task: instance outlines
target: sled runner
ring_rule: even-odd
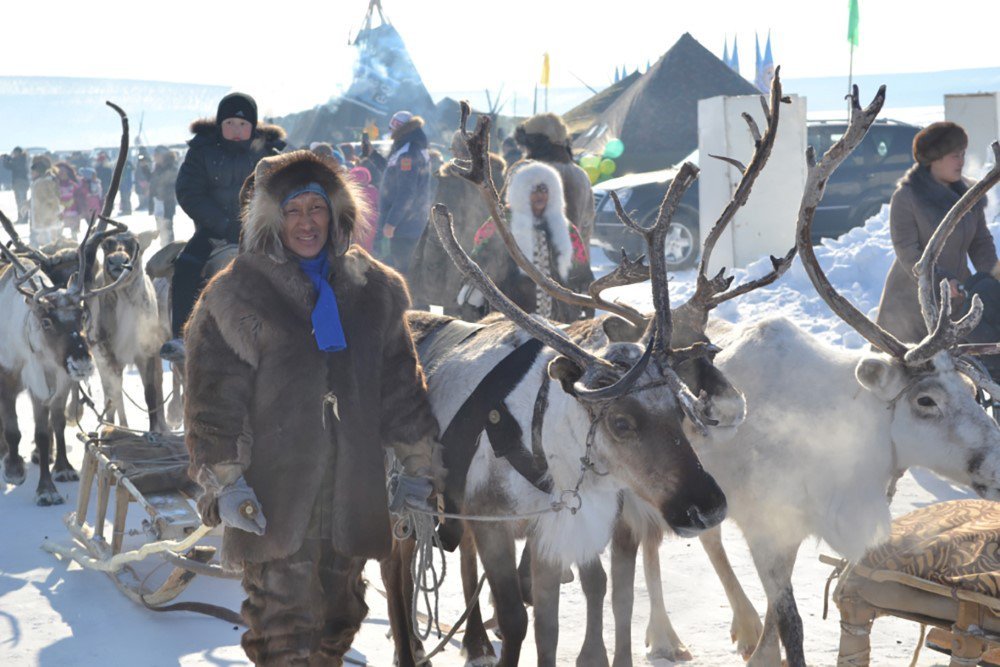
[[[840,611],[842,628],[838,667],[867,667],[870,659],[870,631],[874,619],[880,616],[895,616],[933,627],[927,646],[951,653],[951,667],[1000,664],[1000,559],[995,548],[1000,536],[1000,508],[993,502],[981,500],[960,500],[937,504],[917,510],[895,520],[888,541],[868,552],[861,562],[852,566],[839,559],[821,556],[823,562],[837,566],[833,576],[841,576],[833,598]]]
[[[197,544],[207,535],[216,531],[203,525],[193,503],[197,488],[187,477],[188,454],[181,434],[140,432],[106,424],[97,432],[79,436],[86,448],[82,467],[77,510],[66,515],[64,522],[77,545],[69,547],[46,540],[41,547],[51,553],[72,559],[86,568],[105,572],[126,596],[144,606],[157,607],[177,597],[197,574],[238,579],[241,573],[224,570],[214,561],[215,547]],[[173,566],[173,571],[156,590],[149,593],[132,565],[157,554]],[[142,522],[142,529],[151,540],[137,548],[123,551],[128,509],[135,503],[149,515]],[[113,489],[114,497],[110,542],[106,534],[107,516]],[[94,497],[92,523],[87,522]]]

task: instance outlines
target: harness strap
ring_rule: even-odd
[[[541,467],[523,445],[521,428],[503,401],[525,376],[544,347],[540,341],[532,339],[514,349],[485,376],[461,406],[440,438],[446,470],[446,511],[457,512],[451,499],[463,498],[468,469],[482,433],[486,431],[497,458],[505,458],[516,471],[535,486],[547,494],[552,488],[543,459]],[[460,528],[452,521],[445,521],[440,535],[445,546],[450,552],[460,541]]]

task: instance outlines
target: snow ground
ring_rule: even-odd
[[[71,543],[61,519],[75,504],[79,483],[57,484],[68,504],[44,509],[33,504],[38,467],[29,465],[29,477],[21,487],[0,484],[0,665],[60,667],[67,665],[231,666],[248,664],[239,644],[240,630],[219,620],[187,613],[154,614],[128,601],[104,575],[60,560],[39,549],[44,538]],[[743,664],[729,640],[730,613],[725,597],[697,540],[668,538],[661,547],[666,603],[676,630],[694,656],[689,665],[709,667]],[[816,250],[833,283],[864,312],[875,309],[891,256],[885,210],[865,226]],[[798,262],[778,284],[721,308],[719,315],[731,320],[781,314],[836,345],[860,347],[860,338],[838,321],[815,295]],[[839,620],[835,607],[823,621],[823,589],[831,569],[817,560],[819,553],[834,554],[826,544],[809,541],[802,545],[793,581],[805,629],[805,650],[811,665],[835,665],[839,638]],[[350,656],[381,667],[393,664],[385,606],[375,588],[382,588],[377,565],[368,565],[370,614]],[[972,496],[926,471],[914,470],[901,480],[892,510],[895,516],[934,502]],[[877,620],[872,637],[874,663],[882,665],[907,665],[918,639],[918,626],[889,618]],[[584,601],[578,582],[562,586],[559,664],[573,665],[584,635]],[[724,524],[724,539],[733,567],[759,612],[764,612],[764,596],[743,539],[731,521]],[[198,577],[178,600],[206,601],[238,610],[242,595],[238,582]],[[673,663],[648,658],[642,645],[650,606],[638,571],[632,641],[636,665],[667,665]],[[457,619],[463,608],[457,559],[451,557],[441,599],[441,617],[446,623]],[[31,451],[31,408],[26,396],[21,396],[18,406],[23,453]],[[673,275],[674,299],[681,300],[692,290],[693,271]],[[126,546],[141,544],[140,510],[132,506]],[[434,662],[438,666],[464,664],[455,640]],[[619,295],[634,303],[649,306],[648,289],[638,285]],[[152,572],[159,561],[152,557],[138,572],[158,584],[169,568]],[[134,368],[126,373],[126,391],[141,402],[141,385]],[[918,664],[924,667],[948,664],[945,657],[924,648]],[[125,220],[135,230],[154,228],[152,217],[138,213]],[[68,432],[70,461],[79,468],[83,446]],[[605,605],[605,642],[613,650],[613,628],[609,598]],[[738,273],[737,280],[764,272],[768,266],[767,259]],[[530,631],[523,652],[524,664],[534,664],[533,636]],[[177,238],[185,238],[191,231],[191,223],[178,213]],[[1,192],[0,209],[10,213],[14,210],[12,193]],[[130,424],[144,424],[142,411],[128,404]],[[89,430],[96,425],[90,414],[82,425]],[[101,394],[96,376],[91,387]]]

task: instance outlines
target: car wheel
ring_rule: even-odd
[[[665,249],[666,265],[669,270],[685,269],[694,265],[700,254],[699,228],[697,214],[683,210],[678,210],[668,228],[665,241]],[[644,222],[644,226],[648,226],[654,223],[658,211],[654,211]]]

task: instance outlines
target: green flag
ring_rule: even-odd
[[[859,20],[859,8],[858,4],[859,0],[850,0],[849,11],[848,41],[854,46],[858,46],[859,42],[859,32],[858,28]]]

